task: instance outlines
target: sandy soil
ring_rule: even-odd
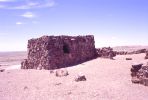
[[[115,57],[115,60],[104,59],[98,58],[91,61],[89,61],[79,65],[67,68],[69,75],[65,77],[56,77],[54,73],[51,73],[47,70],[19,70],[17,69],[9,70],[0,73],[0,100],[147,100],[148,98],[148,87],[146,87],[142,85],[137,84],[133,84],[131,83],[131,79],[130,72],[131,64],[135,62],[141,62],[146,63],[148,60],[144,60],[144,58],[145,54],[136,54],[134,55],[123,55]],[[78,73],[82,73],[86,76],[87,80],[88,81],[76,82],[74,81],[75,75],[76,77]],[[131,57],[134,59],[130,61],[125,60],[126,56],[127,57]]]

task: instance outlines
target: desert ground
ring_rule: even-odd
[[[27,52],[23,51],[19,51],[21,52],[0,52],[0,67],[7,68],[14,65],[15,66],[16,65],[20,65],[21,61],[26,58],[27,58]]]
[[[23,70],[18,67],[13,69],[9,68],[12,66],[6,67],[7,70],[3,72],[0,72],[0,100],[147,100],[148,98],[148,87],[138,84],[134,84],[131,82],[130,69],[132,64],[135,63],[145,63],[145,65],[148,61],[144,59],[145,54],[135,54],[133,55],[119,55],[113,58],[116,60],[112,60],[103,58],[97,58],[93,60],[74,66],[66,68],[67,69],[69,74],[68,76],[61,77],[57,77],[56,78],[55,73],[50,73],[50,71],[48,70],[37,70],[31,69],[27,70]],[[74,81],[75,77],[80,73],[85,75],[87,80],[85,81],[76,82]],[[17,62],[12,62],[13,66],[17,64],[20,66],[20,60]],[[130,57],[134,60],[125,60],[126,57]],[[4,69],[4,66],[0,66],[3,67]]]

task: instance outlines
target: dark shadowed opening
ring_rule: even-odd
[[[70,47],[66,44],[64,44],[63,47],[63,52],[66,53],[70,53],[69,48]]]

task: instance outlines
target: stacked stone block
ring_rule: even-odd
[[[28,58],[24,60],[21,64],[21,68],[24,69],[45,69],[49,70],[52,69],[56,69],[60,68],[67,67],[81,63],[92,59],[96,57],[96,53],[94,37],[95,36],[89,35],[85,36],[43,36],[39,38],[33,39],[28,40],[28,47],[27,45],[28,51]]]

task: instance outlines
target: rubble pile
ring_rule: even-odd
[[[99,57],[107,58],[114,59],[112,58],[116,56],[116,52],[114,51],[113,50],[111,47],[104,47],[100,49],[97,49],[98,58]]]
[[[137,83],[142,84],[146,86],[148,86],[148,65],[144,66],[142,65],[144,64],[134,64],[136,65],[132,65],[131,71],[132,81],[133,83]]]

